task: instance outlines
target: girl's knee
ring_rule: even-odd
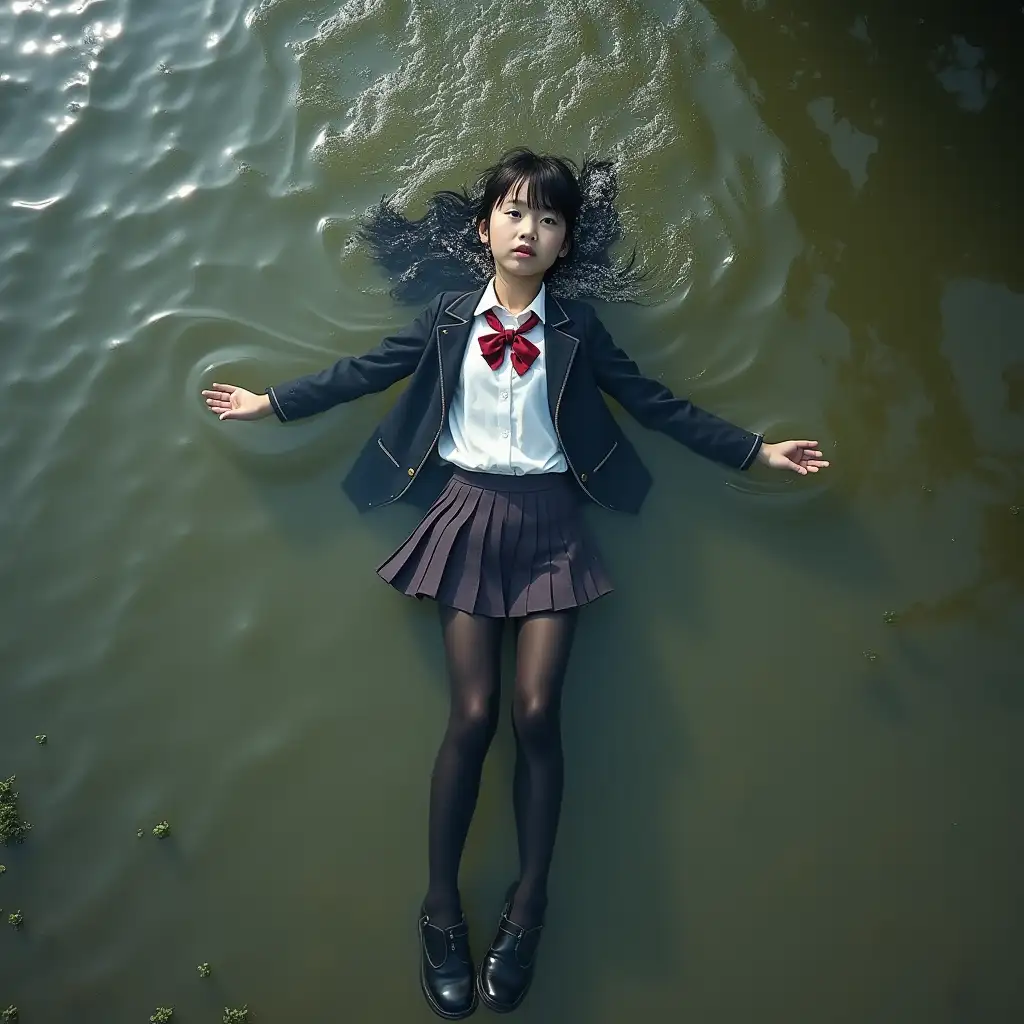
[[[512,715],[515,733],[521,743],[546,742],[553,735],[557,735],[559,728],[559,710],[557,702],[533,696],[525,696],[517,694],[513,700]]]
[[[498,722],[499,710],[497,699],[475,698],[459,701],[458,706],[453,706],[448,729],[462,742],[488,745],[495,734]]]

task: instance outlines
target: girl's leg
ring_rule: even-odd
[[[458,885],[459,864],[476,804],[484,759],[498,724],[500,688],[500,651],[504,620],[474,615],[440,605],[441,623],[450,682],[450,714],[447,728],[434,765],[430,795],[429,826],[429,886],[423,909],[439,928],[451,927],[459,921],[462,913]]]
[[[513,724],[517,749],[514,783],[514,803],[519,846],[520,878],[510,915],[511,921],[528,930],[542,922],[547,900],[547,883],[560,814],[563,783],[563,757],[560,726],[560,706],[563,683],[574,635],[578,611],[531,614],[522,620],[518,630],[516,679],[513,706]]]

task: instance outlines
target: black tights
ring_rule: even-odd
[[[459,865],[477,799],[483,763],[498,723],[500,688],[500,656],[504,619],[476,616],[441,605],[441,621],[451,689],[450,718],[433,770],[430,798],[429,837],[429,887],[424,909],[441,928],[456,923],[462,915],[458,883]],[[561,692],[575,629],[576,610],[532,614],[516,621],[516,673],[512,715],[516,749],[513,797],[521,871],[510,918],[524,928],[541,922],[546,905],[548,877],[560,814],[563,783],[563,760],[560,726]]]

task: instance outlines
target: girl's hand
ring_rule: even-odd
[[[210,410],[217,414],[220,420],[234,419],[243,420],[253,420],[265,417],[273,411],[268,394],[258,395],[243,388],[227,384],[212,383],[210,389],[201,391]]]
[[[790,470],[799,474],[815,473],[829,466],[829,462],[822,459],[822,451],[816,449],[819,442],[807,440],[790,440],[772,444],[762,443],[756,460],[775,469]]]

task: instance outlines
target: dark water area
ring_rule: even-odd
[[[16,774],[29,839],[0,850],[0,1009],[17,1004],[23,1022],[129,1024],[173,1004],[176,1021],[219,1021],[224,1007],[248,1004],[254,1021],[431,1021],[418,989],[415,917],[426,881],[426,786],[448,699],[435,610],[394,595],[372,571],[416,520],[410,508],[358,516],[337,483],[393,394],[376,396],[295,425],[217,423],[198,398],[212,379],[258,388],[363,349],[410,317],[354,237],[366,207],[388,192],[415,212],[435,190],[459,186],[509,144],[617,160],[626,235],[651,269],[652,304],[598,308],[610,331],[650,375],[767,438],[818,437],[833,466],[814,480],[727,472],[623,421],[657,481],[639,520],[589,510],[617,590],[582,617],[564,704],[567,787],[538,978],[517,1019],[575,1024],[628,1021],[988,1024],[1024,1018],[1024,833],[1018,788],[1024,766],[1024,218],[1019,131],[1024,119],[1024,12],[1019,4],[800,0],[414,5],[386,1],[14,1],[0,8],[0,685],[0,779]],[[490,756],[462,874],[475,954],[483,954],[516,860],[510,793],[514,752],[506,714]]]

